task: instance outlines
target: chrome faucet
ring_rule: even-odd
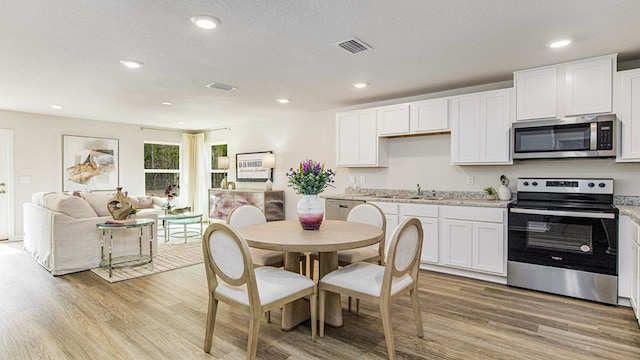
[[[420,196],[421,194],[421,188],[419,184],[417,184],[417,195]]]
[[[434,188],[432,191],[432,197],[436,198],[434,197],[436,197],[436,192]]]

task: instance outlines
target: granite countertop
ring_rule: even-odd
[[[382,202],[404,203],[434,205],[459,206],[481,207],[502,208],[506,208],[510,201],[491,200],[472,198],[452,198],[436,196],[437,197],[405,195],[379,195],[357,194],[327,194],[320,196],[327,199],[350,200],[356,200]]]
[[[619,214],[621,215],[625,215],[629,216],[632,220],[638,224],[640,224],[640,206],[626,205],[616,205],[616,206],[619,210]]]

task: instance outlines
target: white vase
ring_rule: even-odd
[[[324,205],[322,200],[316,195],[303,195],[302,199],[298,200],[297,207],[298,218],[303,229],[306,230],[318,230],[322,222],[324,214]]]
[[[498,195],[498,199],[501,200],[505,201],[507,200],[511,200],[512,194],[511,190],[508,186],[501,184],[500,186],[499,184],[497,191]]]

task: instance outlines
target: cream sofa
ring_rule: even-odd
[[[107,208],[107,202],[113,195],[102,193],[81,193],[77,196],[51,192],[40,192],[32,195],[32,203],[23,203],[24,217],[24,248],[46,269],[53,275],[59,275],[86,270],[98,267],[101,259],[101,232],[95,225],[111,218]],[[113,256],[137,254],[139,229],[114,230],[114,247],[112,251]],[[154,205],[150,208],[140,210],[136,216],[142,218],[151,218],[157,221],[157,215],[162,213],[162,202],[167,200],[160,198],[153,198]],[[154,255],[157,254],[157,226],[153,226],[153,234],[152,247]],[[148,244],[143,247],[143,254],[149,254]]]

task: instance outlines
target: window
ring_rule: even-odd
[[[218,157],[223,156],[227,156],[227,143],[223,144],[213,144],[211,147],[211,160],[210,158],[211,167],[210,171],[211,175],[210,178],[211,182],[210,187],[213,188],[219,188],[222,181],[226,176],[227,169],[219,169],[218,162]]]
[[[180,184],[180,155],[181,149],[180,145],[163,143],[144,143],[144,161],[145,183],[145,194],[149,196],[151,195],[158,196],[165,196],[165,190],[169,185]],[[179,189],[176,189],[177,196],[179,196]]]

